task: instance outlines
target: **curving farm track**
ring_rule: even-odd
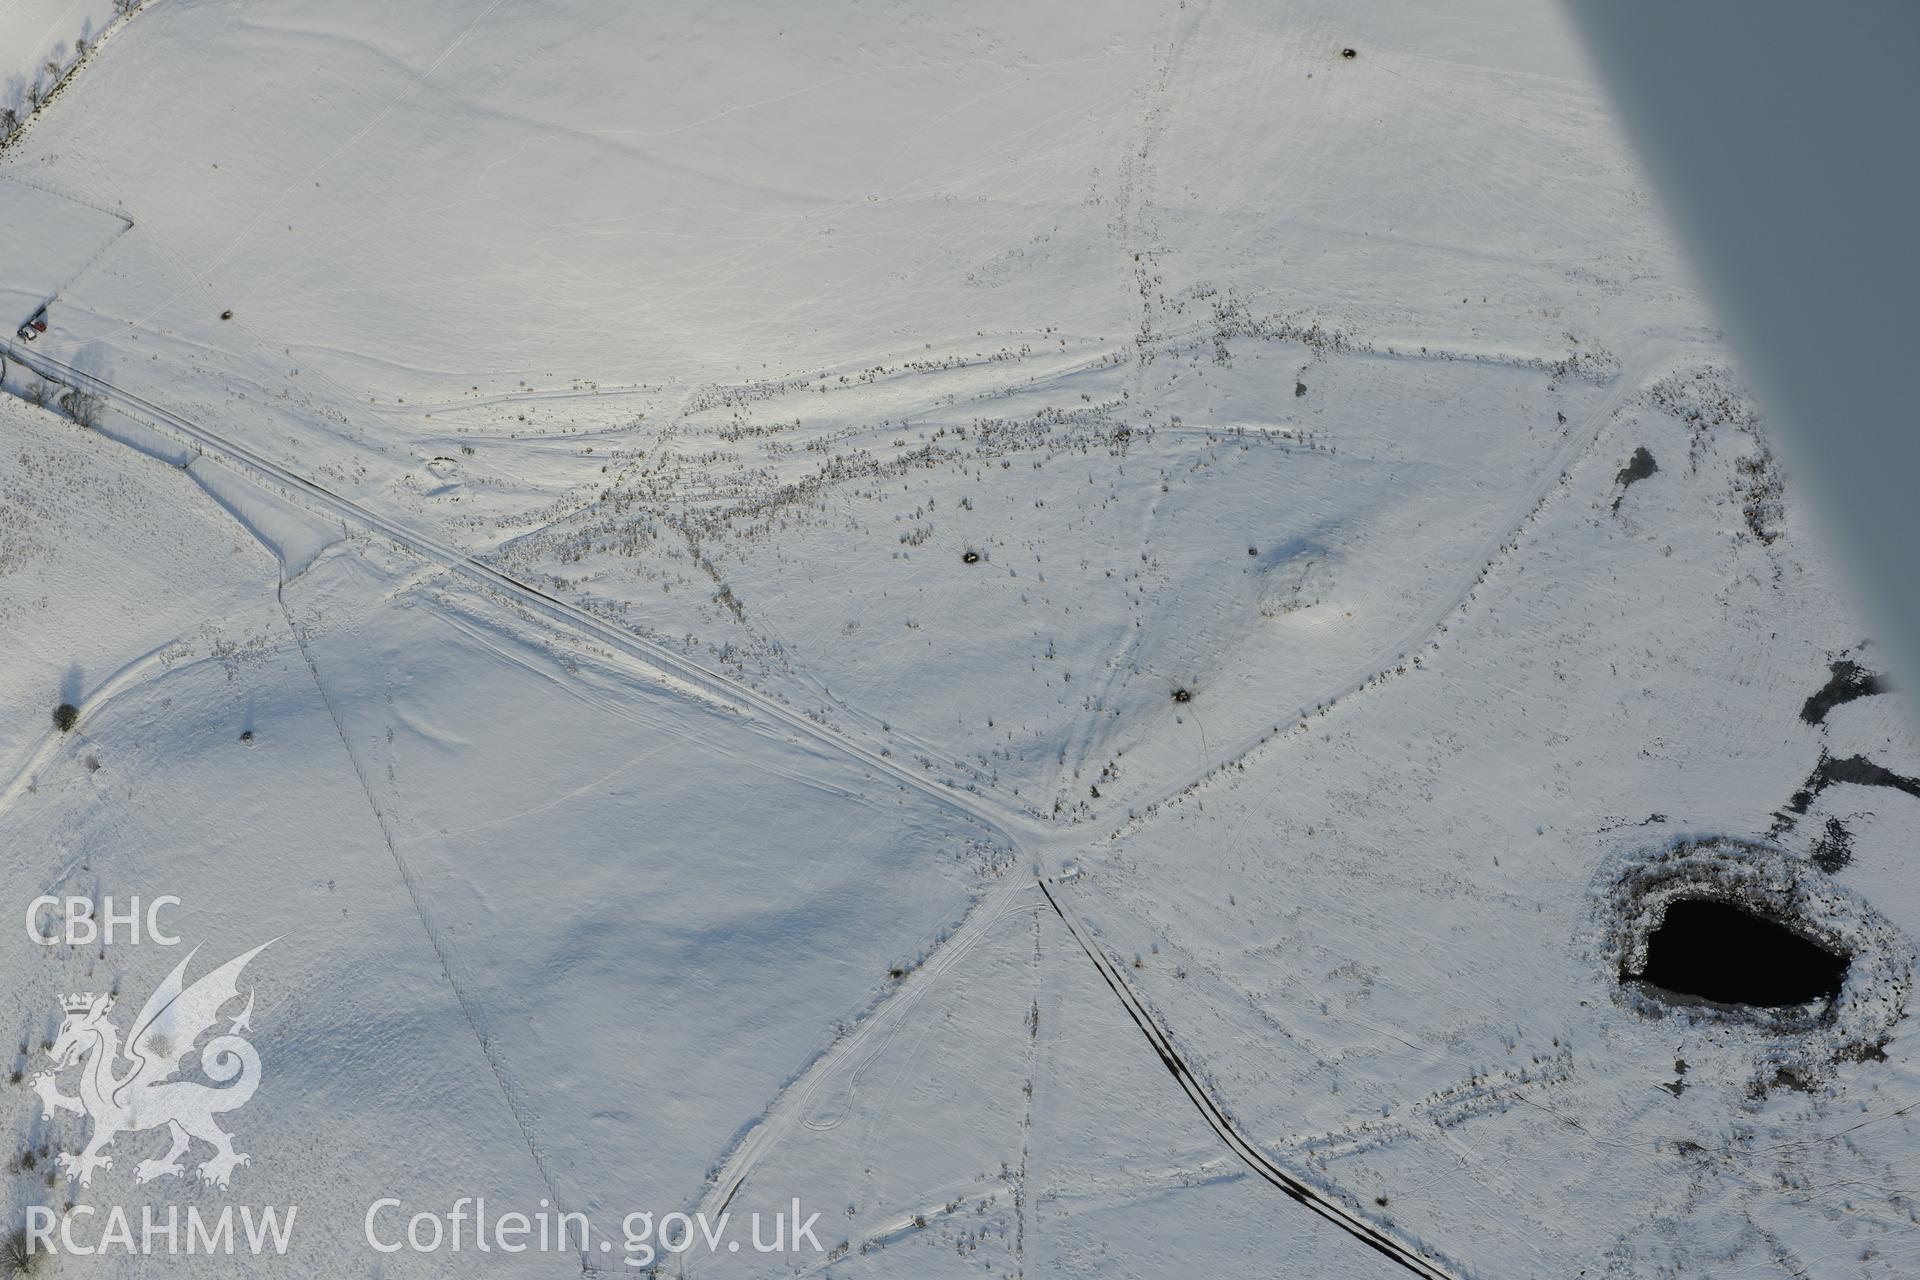
[[[922,794],[993,833],[1030,859],[1042,893],[1196,1110],[1237,1158],[1281,1193],[1347,1232],[1402,1268],[1430,1280],[1458,1280],[1463,1274],[1445,1259],[1358,1214],[1335,1194],[1300,1179],[1270,1158],[1204,1089],[1148,1008],[1045,873],[1039,852],[1064,837],[1037,819],[939,783],[807,718],[759,691],[531,586],[473,557],[334,492],[247,447],[105,379],[11,341],[0,341],[0,353],[41,374],[99,396],[111,408],[197,451],[201,456],[310,510],[382,537],[547,619],[613,648],[653,669],[662,679],[736,714],[762,717],[785,732],[853,758],[875,774]],[[1013,882],[981,903],[914,985],[915,997],[879,1013],[825,1054],[735,1149],[701,1207],[723,1210],[761,1155],[796,1125],[832,1077],[849,1069],[876,1033],[886,1039],[932,981],[958,960],[1011,908],[1025,882]],[[1489,560],[1562,479],[1655,363],[1655,355],[1643,351],[1625,365],[1611,393],[1574,432],[1487,547]],[[1395,648],[1402,654],[1416,649],[1479,581],[1477,568]],[[1364,674],[1333,695],[1340,698],[1366,685]]]

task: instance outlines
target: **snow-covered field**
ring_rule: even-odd
[[[824,1250],[696,1249],[649,1259],[673,1274],[860,1275],[1915,1275],[1919,1080],[1910,1032],[1920,748],[1831,558],[1558,12],[1503,0],[1369,6],[1146,0],[1089,6],[466,4],[159,1],[140,8],[0,156],[0,299],[8,331],[50,299],[48,333],[8,345],[0,418],[0,836],[15,921],[40,897],[154,901],[180,942],[0,940],[19,1047],[6,1097],[8,1224],[64,1220],[76,1245],[98,1243],[109,1213],[297,1205],[287,1265],[306,1275],[629,1274],[628,1213],[773,1214],[801,1203]],[[189,980],[266,941],[218,1022],[258,1050],[258,1094],[220,1122],[250,1159],[216,1182],[168,1176],[159,1102],[83,1182],[56,1158],[106,1131],[109,1102],[43,1107],[70,994],[112,992],[118,1035],[194,946]],[[1734,898],[1851,960],[1839,995],[1816,1009],[1690,1004],[1631,983],[1667,902]],[[585,1249],[378,1248],[392,1240],[470,1196],[500,1213],[584,1213],[598,1233]],[[75,1256],[58,1234],[33,1273],[259,1275],[253,1256]],[[7,70],[59,7],[0,1]]]
[[[32,115],[48,99],[93,46],[138,4],[133,0],[0,0],[0,143]]]

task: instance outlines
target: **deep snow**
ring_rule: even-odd
[[[1907,1006],[1919,902],[1908,869],[1920,798],[1821,773],[1856,756],[1908,779],[1920,755],[1897,693],[1809,706],[1843,662],[1880,674],[1879,656],[1556,11],[1500,3],[1392,8],[1195,1],[1036,13],[1029,6],[152,3],[128,23],[0,160],[0,304],[55,326],[10,356],[0,405],[0,846],[17,919],[35,894],[169,895],[209,965],[275,936],[252,970],[262,1092],[233,1121],[252,1156],[227,1189],[132,1180],[156,1133],[84,1189],[49,1162],[87,1122],[44,1118],[31,1085],[67,993],[113,987],[133,1006],[179,961],[156,945],[1,946],[21,1078],[9,1205],[299,1204],[302,1274],[625,1273],[619,1256],[373,1253],[361,1219],[381,1195],[441,1211],[462,1194],[529,1212],[542,1200],[616,1228],[621,1214],[774,1211],[799,1197],[832,1255],[688,1257],[691,1274],[1391,1274],[1393,1264],[1254,1171],[1223,1125],[1335,1212],[1451,1275],[1910,1275],[1920,1268],[1904,1175],[1920,1145]],[[1730,894],[1789,918],[1853,962],[1832,1016],[1677,1006],[1620,981],[1667,900]],[[18,398],[42,383],[19,357],[107,398],[92,431]],[[244,1259],[170,1259],[190,1274],[256,1274]],[[1209,1100],[1205,1117],[1162,1063],[1169,1051]]]

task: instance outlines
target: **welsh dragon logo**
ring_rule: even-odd
[[[74,995],[63,999],[64,1020],[49,1053],[55,1068],[37,1074],[32,1083],[48,1119],[59,1109],[92,1118],[92,1137],[80,1154],[60,1153],[59,1170],[82,1186],[90,1185],[95,1169],[112,1169],[113,1159],[103,1152],[121,1134],[167,1126],[173,1143],[162,1159],[139,1161],[135,1171],[138,1183],[185,1173],[182,1160],[196,1139],[215,1150],[197,1169],[199,1178],[225,1189],[235,1168],[251,1159],[234,1149],[232,1137],[216,1123],[215,1116],[241,1108],[254,1095],[262,1076],[259,1055],[241,1032],[250,1030],[254,994],[249,987],[245,1009],[231,1019],[227,1032],[208,1041],[198,1059],[205,1075],[225,1088],[171,1078],[180,1070],[199,1039],[217,1023],[221,1009],[239,996],[238,981],[243,968],[271,942],[238,956],[186,987],[182,981],[193,954],[181,962],[150,996],[136,1016],[123,1055],[119,1029],[107,1018],[115,1003],[112,995]],[[59,1093],[57,1075],[78,1063],[81,1070],[78,1097]]]

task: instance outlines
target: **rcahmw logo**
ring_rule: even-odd
[[[283,1218],[274,1207],[239,1206],[237,1233],[235,1206],[225,1205],[216,1214],[196,1206],[143,1206],[136,1218],[120,1205],[106,1210],[97,1236],[89,1240],[89,1222],[98,1212],[90,1205],[75,1205],[63,1216],[46,1204],[28,1207],[25,1247],[29,1259],[42,1252],[87,1256],[120,1252],[130,1255],[267,1253],[286,1254],[298,1208],[289,1205]]]
[[[162,946],[178,945],[180,937],[163,932],[159,919],[161,908],[181,905],[180,898],[168,894],[149,900],[143,911],[141,899],[136,895],[125,910],[116,912],[114,896],[106,895],[97,906],[92,899],[81,896],[58,897],[47,894],[33,899],[25,913],[28,936],[42,946],[86,946],[97,941],[114,944],[118,932],[126,943],[141,943],[143,922],[147,939]],[[60,910],[49,918],[51,908]],[[49,924],[55,932],[42,927]]]
[[[255,999],[249,987],[244,1008],[197,1055],[201,1071],[214,1085],[173,1078],[194,1054],[196,1043],[220,1021],[221,1010],[239,997],[239,975],[271,942],[253,948],[187,985],[184,975],[198,948],[173,969],[135,1015],[123,1045],[121,1030],[109,1016],[116,1004],[112,994],[74,994],[63,999],[64,1020],[47,1053],[54,1066],[35,1075],[32,1084],[49,1119],[62,1110],[91,1120],[91,1137],[80,1153],[60,1153],[58,1169],[82,1187],[91,1185],[96,1171],[114,1167],[107,1150],[120,1136],[165,1126],[172,1144],[161,1158],[140,1160],[134,1170],[138,1183],[186,1173],[182,1160],[198,1141],[213,1150],[196,1168],[197,1178],[226,1189],[236,1167],[250,1163],[215,1117],[238,1110],[252,1098],[261,1080],[261,1058],[242,1032],[250,1032]],[[76,1066],[80,1072],[75,1095],[60,1091],[59,1075]]]

